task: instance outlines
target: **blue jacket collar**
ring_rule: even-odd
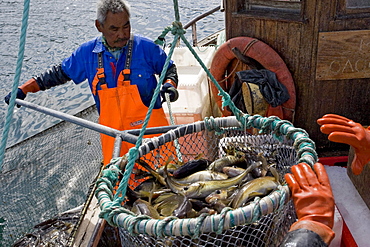
[[[98,37],[97,37],[95,46],[93,50],[94,53],[99,53],[103,51],[108,51],[108,50],[104,45],[102,41],[102,36]],[[134,34],[131,33],[131,39],[134,39]],[[126,45],[124,48],[125,48],[128,46]]]
[[[97,37],[95,46],[93,50],[94,53],[99,53],[106,50],[106,48],[103,44],[101,35],[100,37]]]

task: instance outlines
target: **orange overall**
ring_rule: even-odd
[[[104,79],[104,69],[102,65],[102,54],[99,55],[99,67],[93,82],[93,93],[98,93],[100,101],[100,124],[119,130],[141,129],[148,111],[148,107],[143,104],[138,89],[136,85],[131,85],[129,77],[130,75],[130,63],[132,52],[132,40],[130,40],[129,46],[129,50],[127,55],[125,68],[119,75],[116,88],[108,88]],[[101,135],[101,139],[103,154],[104,165],[108,164],[112,157],[115,138],[102,134]],[[167,126],[168,124],[163,108],[158,109],[153,109],[147,127]],[[134,144],[126,142],[122,142],[120,156],[124,155]],[[101,88],[99,89],[95,86],[99,83]],[[154,136],[152,135],[147,135],[146,138]]]

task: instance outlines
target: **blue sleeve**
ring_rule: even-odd
[[[50,70],[46,70],[44,73],[34,77],[39,87],[42,91],[65,83],[70,80],[71,80],[63,71],[61,67],[61,65],[54,65]]]
[[[154,67],[156,68],[156,72],[159,76],[160,75],[163,69],[167,58],[167,54],[157,45],[156,46],[154,49],[155,53],[157,53],[160,59],[154,59],[155,62]],[[172,66],[173,62],[174,61],[170,60],[168,65],[167,70]]]
[[[92,81],[95,75],[97,66],[97,56],[93,51],[95,44],[95,40],[93,40],[83,44],[73,52],[71,56],[63,60],[62,64],[62,68],[65,74],[70,78],[77,84],[78,84],[86,80]]]
[[[166,61],[167,57],[167,55],[161,47],[150,40],[144,37],[141,37],[146,47],[145,49],[147,49],[151,51],[151,52],[147,54],[148,56],[148,61],[147,61],[154,70],[157,75],[160,75],[162,71]],[[169,69],[172,65],[174,61],[170,60],[168,66]]]

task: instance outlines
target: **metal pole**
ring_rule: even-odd
[[[122,134],[121,131],[99,124],[83,119],[64,113],[51,109],[34,104],[23,100],[17,99],[16,98],[15,102],[20,105],[52,116],[59,118],[64,120],[96,131],[110,136],[115,137]]]
[[[64,113],[48,108],[37,105],[33,103],[18,99],[16,99],[15,102],[20,105],[29,108],[61,119],[90,129],[98,132],[115,138],[119,135],[123,141],[129,142],[135,144],[141,129],[137,129],[121,131],[99,124],[83,119]],[[172,129],[176,128],[181,125],[175,125],[171,126],[154,127],[146,129],[145,134],[155,134],[164,133]]]

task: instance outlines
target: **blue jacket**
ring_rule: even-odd
[[[81,83],[87,79],[91,89],[93,80],[95,76],[98,66],[98,53],[103,52],[103,59],[106,81],[108,88],[113,88],[117,86],[117,79],[119,74],[124,68],[127,50],[127,46],[123,48],[123,52],[118,61],[113,56],[102,43],[102,37],[98,37],[83,44],[73,52],[71,56],[63,60],[62,65],[62,69],[65,74],[77,84]],[[131,65],[131,84],[137,85],[142,100],[145,105],[149,106],[157,84],[157,80],[155,76],[161,73],[167,57],[166,53],[157,45],[152,41],[142,36],[135,35],[133,49]],[[100,104],[98,95],[93,95],[98,109],[100,109]],[[159,96],[154,107],[156,109],[161,107],[161,101]],[[170,60],[169,67],[174,63]]]

